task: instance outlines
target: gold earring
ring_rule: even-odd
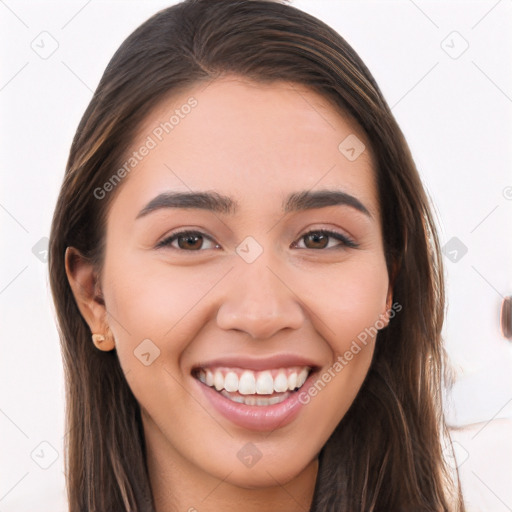
[[[100,348],[100,344],[105,341],[105,336],[101,334],[92,334],[92,340],[96,347],[99,348]]]
[[[102,334],[92,334],[92,340],[95,346],[100,350],[105,351],[109,351],[115,349],[115,341],[113,336],[108,329],[108,335],[106,336]]]

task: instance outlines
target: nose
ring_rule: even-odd
[[[304,324],[305,316],[300,299],[294,291],[295,285],[290,279],[287,273],[270,267],[267,259],[262,255],[256,261],[249,264],[243,261],[237,262],[237,268],[230,272],[228,284],[224,287],[222,301],[217,313],[217,325],[223,330],[236,330],[245,332],[255,339],[261,339],[270,338],[283,329],[298,329]]]

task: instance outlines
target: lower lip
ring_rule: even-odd
[[[218,391],[194,378],[207,398],[216,410],[231,422],[243,428],[258,431],[272,431],[290,424],[297,416],[301,410],[304,404],[300,402],[299,397],[300,393],[307,389],[311,374],[299,391],[293,392],[290,396],[280,403],[267,406],[256,406],[248,405],[232,401],[219,393]]]

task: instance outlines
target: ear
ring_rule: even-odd
[[[394,317],[395,313],[392,307],[393,305],[393,291],[394,285],[398,272],[400,265],[399,261],[394,260],[391,265],[391,269],[389,277],[388,292],[387,291],[385,311],[382,312],[380,316],[385,323],[385,327],[389,326],[390,319]],[[400,312],[401,305],[399,310]]]
[[[392,312],[393,290],[391,282],[388,287],[388,292],[387,292],[385,309],[386,310],[381,313],[380,318],[384,323],[384,328],[388,326],[390,321],[390,313]]]
[[[92,263],[86,258],[74,247],[67,247],[65,255],[65,268],[67,277],[77,305],[83,318],[84,318],[91,330],[93,343],[101,350],[106,351],[112,350],[115,346],[115,341],[106,321],[107,313],[97,274]]]

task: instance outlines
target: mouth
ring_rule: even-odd
[[[192,375],[204,385],[211,388],[230,401],[245,405],[262,407],[275,405],[285,401],[300,390],[314,369],[309,366],[298,366],[278,368],[257,371],[236,367],[213,366],[215,367],[200,367],[193,370]]]

